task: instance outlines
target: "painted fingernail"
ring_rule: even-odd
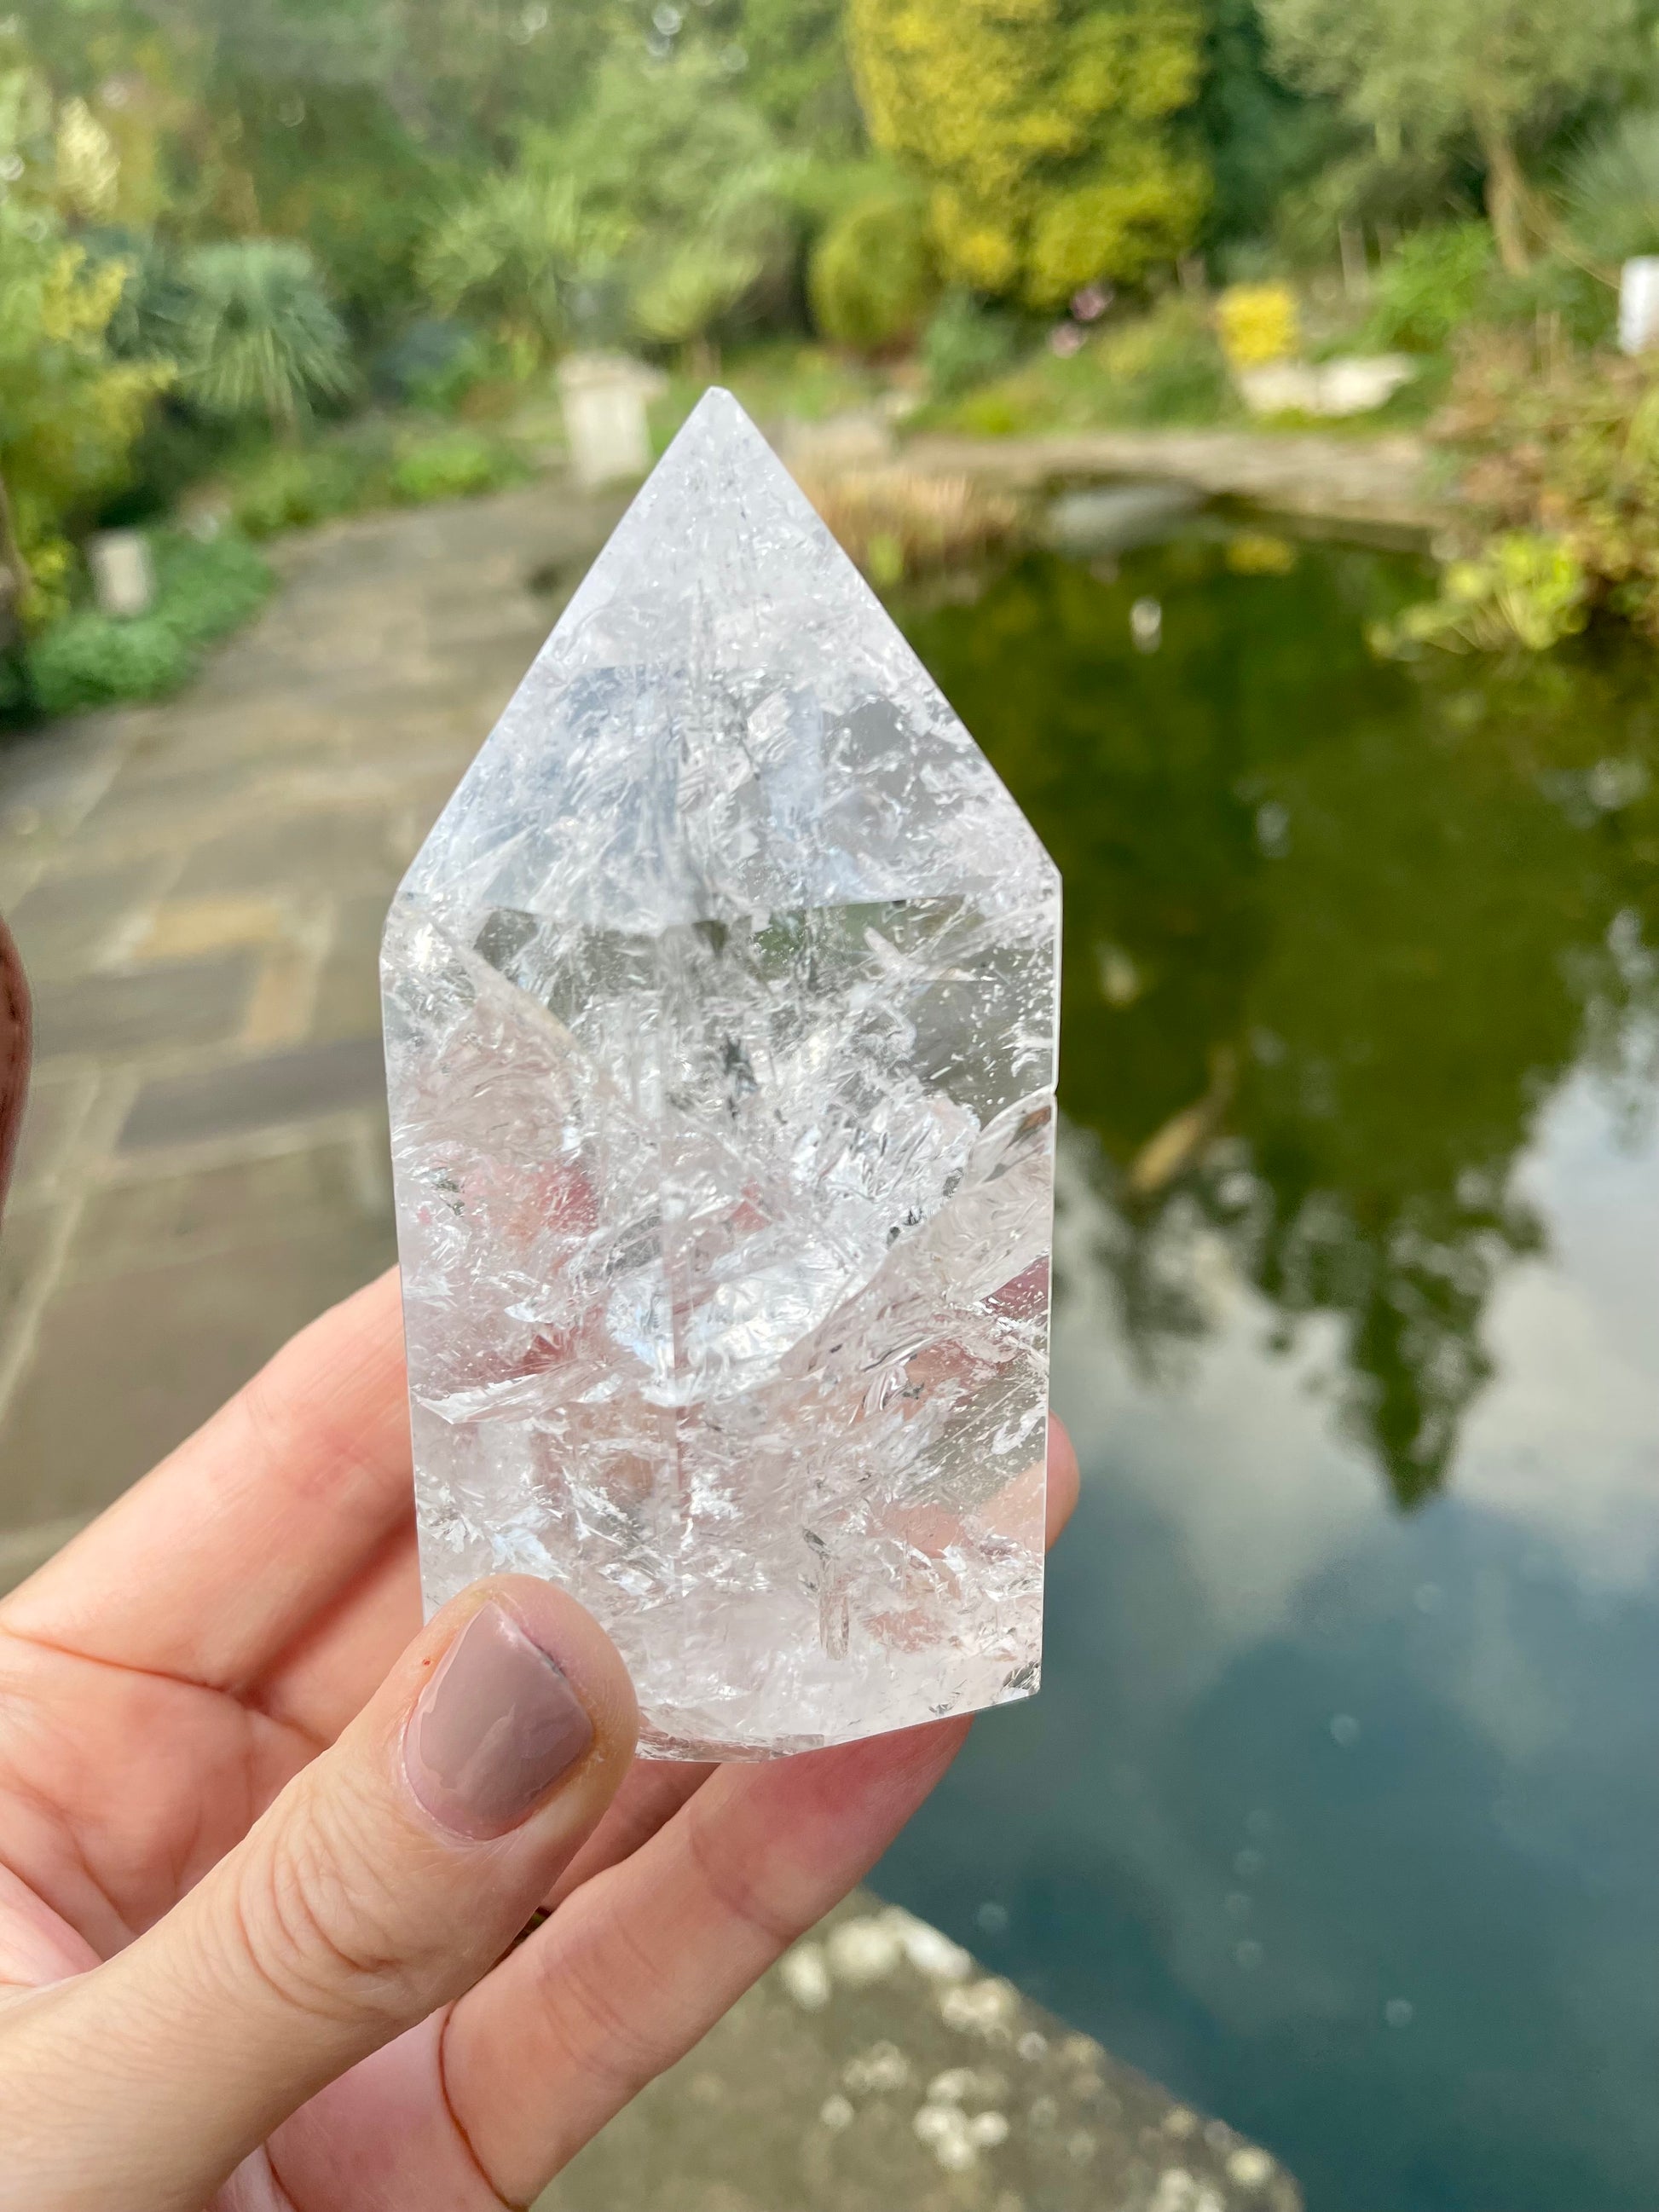
[[[488,1839],[506,1833],[526,1820],[556,1781],[580,1759],[592,1741],[592,1723],[562,1672],[504,1608],[491,1601],[475,1613],[454,1640],[415,1706],[405,1731],[403,1755],[410,1787],[425,1809],[444,1826],[472,1840]]]

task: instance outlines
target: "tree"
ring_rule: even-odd
[[[1275,64],[1292,83],[1337,97],[1352,119],[1371,132],[1385,161],[1406,152],[1436,160],[1462,141],[1473,141],[1485,169],[1486,207],[1504,267],[1523,274],[1529,263],[1529,233],[1539,221],[1521,159],[1525,139],[1635,62],[1643,16],[1638,0],[1261,0]]]
[[[635,329],[648,338],[701,347],[711,328],[766,276],[784,267],[791,241],[782,198],[791,166],[769,123],[735,88],[736,72],[705,48],[693,47],[658,62],[617,52],[599,70],[586,110],[568,132],[537,141],[536,157],[574,181],[592,216],[626,240],[617,258],[617,272]]]
[[[1200,17],[1188,0],[849,0],[848,27],[854,73],[871,133],[877,145],[915,165],[931,185],[933,228],[946,275],[983,293],[1012,296],[1047,310],[1096,278],[1134,282],[1190,245],[1205,208],[1208,189],[1201,159],[1179,144],[1170,119],[1194,100],[1200,76]]]
[[[420,276],[434,304],[447,313],[465,310],[484,318],[511,349],[535,360],[550,358],[570,335],[574,298],[582,284],[599,276],[624,234],[596,220],[584,205],[575,182],[566,173],[533,168],[496,175],[448,212],[432,232],[419,258]]]
[[[698,11],[707,35],[717,38],[722,49],[741,80],[744,94],[792,142],[830,157],[854,155],[862,145],[863,131],[848,68],[843,31],[843,0],[706,0]]]
[[[1345,145],[1352,130],[1328,100],[1310,100],[1286,85],[1271,70],[1256,0],[1210,0],[1206,10],[1203,82],[1194,114],[1214,181],[1203,238],[1208,248],[1269,237],[1285,196],[1323,170]]]

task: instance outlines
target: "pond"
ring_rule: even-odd
[[[1209,516],[1115,563],[1030,555],[967,605],[944,598],[900,611],[916,647],[1018,796],[1064,871],[1068,897],[1054,1387],[1085,1468],[1082,1506],[1052,1569],[1043,1695],[984,1719],[954,1775],[878,1870],[878,1887],[930,1917],[1115,2051],[1270,2146],[1303,2180],[1311,2212],[1623,2212],[1659,2204],[1659,660],[1604,647],[1514,668],[1474,658],[1388,662],[1368,647],[1368,626],[1425,588],[1410,556]]]

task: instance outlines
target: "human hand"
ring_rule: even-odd
[[[619,1658],[593,1620],[555,1587],[521,1577],[477,1583],[422,1629],[396,1280],[386,1277],[312,1325],[197,1435],[0,1607],[0,2212],[493,2212],[525,2203],[644,2083],[684,2053],[775,1958],[858,1881],[945,1771],[967,1730],[956,1720],[763,1765],[632,1765],[635,1701]],[[1076,1461],[1056,1428],[1048,1461],[1051,1540],[1075,1501]],[[510,1949],[541,1905],[552,1917]]]

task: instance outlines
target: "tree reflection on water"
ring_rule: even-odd
[[[969,604],[915,602],[899,611],[915,647],[1018,795],[1065,873],[1067,902],[1061,1103],[1094,1150],[1125,1332],[1144,1361],[1159,1362],[1206,1327],[1194,1260],[1208,1231],[1273,1304],[1287,1347],[1304,1316],[1334,1313],[1345,1323],[1340,1417],[1373,1449],[1402,1506],[1444,1481],[1462,1416],[1489,1371],[1481,1320],[1499,1275],[1542,1237],[1510,1175],[1538,1107],[1569,1068],[1588,1057],[1639,1107],[1646,1085],[1629,1070],[1633,1017],[1659,1007],[1659,762],[1650,657],[1595,648],[1508,667],[1438,655],[1407,665],[1376,659],[1365,628],[1423,589],[1416,563],[1395,553],[1308,542],[1261,559],[1261,536],[1208,520],[1185,538],[1096,567],[1030,554]],[[1129,609],[1149,596],[1164,608],[1159,649],[1135,649]]]

